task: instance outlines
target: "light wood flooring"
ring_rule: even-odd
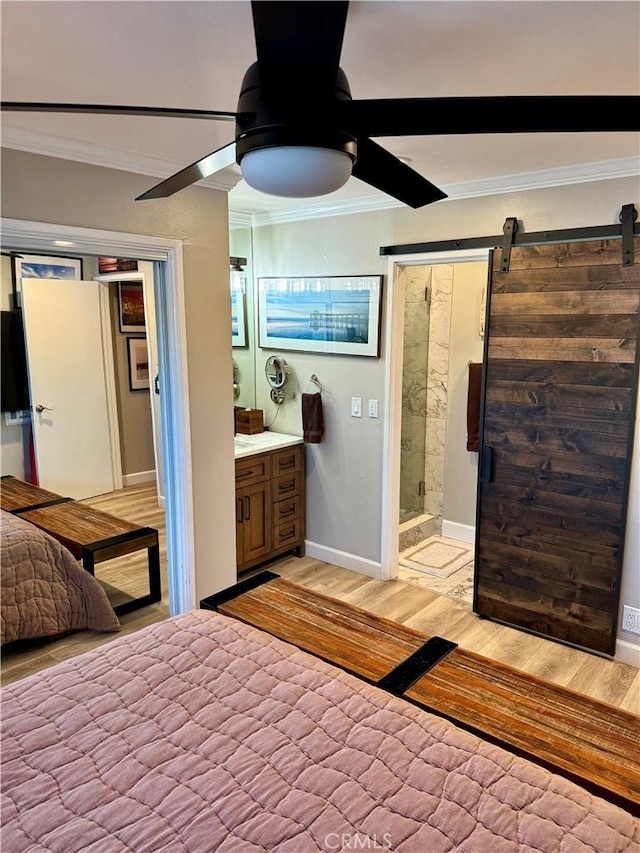
[[[640,716],[640,670],[627,664],[618,663],[479,618],[466,603],[398,580],[383,582],[308,557],[300,558],[289,556],[268,565],[269,569],[299,584],[417,629],[429,635],[438,635],[457,643],[463,648],[512,666],[543,679],[631,712]],[[121,617],[122,633],[130,633],[146,625],[166,618],[168,614],[166,599],[166,542],[163,510],[157,506],[154,484],[143,484],[86,502],[123,518],[157,528],[160,532],[163,602]],[[22,652],[3,654],[1,672],[3,685],[113,639],[114,635],[83,631],[63,639]],[[127,591],[137,594],[132,578],[138,579],[143,592],[146,584],[146,552],[98,565],[97,576],[112,586],[121,588],[128,584]]]

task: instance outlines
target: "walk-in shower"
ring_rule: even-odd
[[[400,498],[401,550],[441,530],[443,514],[445,445],[447,416],[447,396],[453,279],[453,264],[405,266],[402,271],[405,300],[402,391]]]

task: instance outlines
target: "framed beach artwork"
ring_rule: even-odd
[[[306,277],[267,277],[258,279],[259,321],[259,345],[263,348],[374,357],[379,357],[382,276],[368,276]]]
[[[20,253],[12,255],[12,270],[14,278],[14,282],[19,283],[20,279],[25,278],[81,280],[83,274],[82,259],[34,254],[24,254]]]
[[[145,332],[145,317],[143,291],[143,283],[123,281],[118,283],[118,304],[119,324],[120,332],[124,333],[135,332]]]

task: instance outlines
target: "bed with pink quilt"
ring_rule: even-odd
[[[1,510],[0,547],[1,574],[0,587],[0,641],[2,645],[20,640],[51,637],[75,630],[118,631],[119,621],[102,586],[92,575],[85,571],[69,550],[52,537],[29,522],[6,511]]]
[[[2,694],[2,850],[19,851],[174,853],[276,851],[392,850],[407,853],[501,853],[541,851],[548,853],[629,853],[640,850],[640,823],[626,811],[543,769],[257,629],[215,612],[197,610],[154,625],[7,686]]]

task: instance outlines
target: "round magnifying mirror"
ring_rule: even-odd
[[[281,389],[286,384],[289,373],[289,369],[287,363],[282,357],[276,356],[272,356],[267,359],[265,367],[265,375],[270,386],[275,389]]]

